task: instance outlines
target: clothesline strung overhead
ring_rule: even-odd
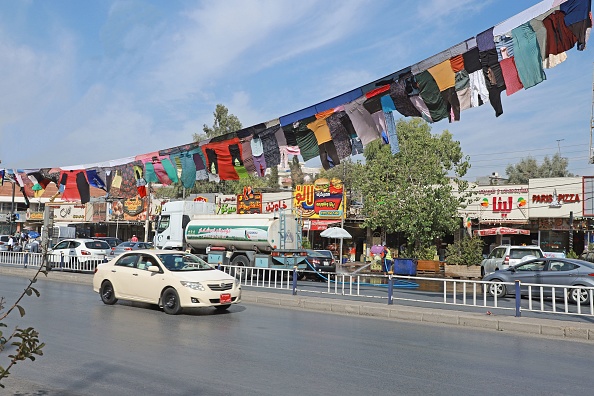
[[[196,181],[238,180],[251,174],[263,177],[267,168],[282,165],[287,169],[290,155],[301,155],[304,161],[319,157],[324,168],[329,169],[350,156],[362,153],[365,145],[380,139],[390,146],[392,153],[397,154],[399,150],[395,116],[421,117],[428,122],[437,122],[447,118],[450,122],[459,121],[464,110],[490,103],[497,117],[504,113],[500,94],[505,91],[507,96],[539,84],[546,79],[545,69],[555,67],[567,59],[566,52],[574,47],[583,52],[592,26],[591,0],[544,0],[505,21],[435,55],[363,86],[319,103],[272,120],[210,139],[117,160],[58,168],[27,169],[21,170],[5,169],[6,174],[20,180],[19,185],[31,184],[35,196],[42,196],[48,183],[55,182],[63,200],[89,202],[89,186],[105,190],[109,194],[126,198],[145,197],[147,183],[169,184],[178,182],[187,188],[193,187]]]

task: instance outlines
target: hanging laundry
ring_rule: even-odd
[[[489,95],[489,101],[495,112],[496,117],[499,117],[503,112],[501,97],[501,93],[505,88],[505,83],[499,62],[496,49],[492,49],[479,52],[479,55],[487,88]]]
[[[197,171],[193,156],[190,152],[182,152],[179,156],[182,168],[180,179],[184,188],[189,189],[194,187],[196,179],[196,171]]]
[[[212,140],[207,144],[200,147],[205,155],[207,163],[206,168],[209,172],[208,177],[216,182],[217,178],[210,175],[218,175],[218,179],[223,180],[238,180],[239,176],[236,171],[233,163],[233,159],[229,150],[229,147],[233,145],[239,145],[240,142],[238,137],[233,137],[235,138],[217,142],[213,142]]]
[[[276,166],[280,164],[280,155],[279,144],[276,138],[281,128],[279,124],[268,128],[258,133],[262,141],[266,163],[268,167]]]
[[[479,51],[485,51],[495,49],[495,45],[493,31],[494,27],[492,27],[481,33],[476,36],[476,40]]]
[[[248,173],[253,173],[257,171],[254,165],[253,156],[251,149],[251,142],[252,138],[253,130],[252,128],[245,128],[236,132],[237,136],[239,139],[241,146],[241,154],[243,165]]]
[[[281,128],[284,130],[288,145],[295,145],[299,147],[301,155],[304,161],[307,161],[320,155],[319,152],[317,141],[313,132],[307,128],[307,124],[315,120],[315,115],[308,118],[283,127]],[[295,139],[296,144],[291,144],[291,137],[292,135]],[[280,162],[280,152],[279,154],[279,164]]]
[[[206,169],[206,161],[203,154],[202,150],[200,147],[193,149],[188,153],[192,155],[196,168],[196,180],[208,180],[208,175]]]
[[[482,65],[480,61],[480,57],[478,48],[474,47],[467,52],[463,54],[464,66],[469,75],[479,70],[482,70]]]
[[[323,169],[327,170],[341,163],[340,162],[333,142],[330,140],[319,145],[320,158]]]
[[[81,195],[78,188],[77,182],[77,175],[81,172],[85,172],[80,170],[75,171],[73,170],[69,170],[65,171],[62,171],[60,179],[60,191],[63,193],[61,198],[65,201],[81,201]]]
[[[466,70],[462,70],[457,72],[455,78],[455,89],[458,99],[460,106],[461,111],[471,108],[470,78],[468,73]]]
[[[82,205],[87,203],[90,202],[90,187],[88,182],[86,178],[86,171],[82,170],[76,173],[76,184]],[[62,198],[64,199],[64,195]]]
[[[514,55],[513,50],[513,38],[510,32],[505,34],[494,37],[499,62],[503,59],[512,57]]]
[[[506,92],[507,96],[509,96],[523,88],[523,86],[519,78],[515,64],[514,57],[503,59],[500,63],[506,87]]]
[[[412,103],[408,94],[406,91],[406,77],[413,78],[412,74],[409,73],[402,76],[396,81],[390,84],[390,89],[389,94],[392,99],[397,111],[404,116],[409,117],[419,117],[422,115],[420,113]]]
[[[489,92],[487,87],[482,69],[469,74],[470,97],[471,103],[471,107],[478,107],[485,103],[489,103]]]
[[[370,113],[373,120],[375,124],[377,130],[380,135],[385,134],[387,128],[384,113],[382,110],[381,101],[381,94],[385,93],[390,89],[389,84],[385,86],[377,89],[366,94],[367,100],[364,101],[363,105],[366,110]]]
[[[300,150],[298,146],[289,146],[283,145],[285,146],[279,146],[280,156],[280,169],[286,170],[290,168],[290,157],[300,155]],[[349,154],[350,156],[350,151]]]
[[[364,153],[364,149],[363,144],[360,138],[358,137],[354,137],[352,140],[352,153],[351,153],[353,156]]]
[[[160,157],[160,160],[163,167],[167,175],[167,176],[171,182],[176,183],[179,181],[177,172],[177,168],[173,165],[170,159],[171,158],[164,157]]]
[[[447,110],[447,106],[443,98],[436,82],[428,71],[425,71],[415,76],[415,77],[420,89],[420,95],[430,112],[431,119],[435,122],[448,117],[449,114]]]
[[[457,56],[450,59],[450,65],[454,73],[456,73],[465,70],[464,64],[464,60],[463,55],[457,55]]]
[[[397,110],[393,101],[389,95],[384,95],[381,99],[382,110],[384,111],[385,115],[387,130],[388,139],[390,147],[392,154],[396,154],[400,151],[398,141],[394,116],[393,117],[393,112]]]
[[[564,20],[565,24],[574,35],[577,41],[577,50],[582,51],[585,49],[588,36],[588,30],[592,27],[591,0],[567,0],[560,5],[560,9],[565,15]]]
[[[107,188],[105,183],[101,177],[100,178],[99,172],[95,169],[86,169],[86,174],[88,182],[91,186],[107,191]]]
[[[512,30],[515,62],[519,77],[525,89],[535,86],[546,79],[543,67],[537,40],[534,31],[529,23],[526,23]]]
[[[382,137],[375,122],[370,113],[364,108],[363,103],[368,99],[364,96],[352,102],[344,105],[344,108],[346,113],[350,119],[356,133],[361,140],[364,147],[371,142]]]
[[[41,197],[45,191],[45,190],[51,181],[49,178],[44,177],[40,171],[36,171],[38,172],[33,172],[27,173],[28,178],[33,184],[32,189],[34,193],[34,197],[37,198]]]
[[[332,113],[326,120],[330,131],[332,140],[334,143],[339,160],[349,157],[352,151],[351,139],[353,135],[356,136],[354,129],[350,120],[344,111]]]
[[[141,165],[134,165],[133,167],[138,195],[142,198],[146,196],[147,195],[146,186],[147,183],[143,177],[143,169]]]
[[[231,156],[231,161],[233,165],[235,171],[240,179],[248,177],[248,173],[243,164],[241,152],[240,143],[229,145],[229,152]]]

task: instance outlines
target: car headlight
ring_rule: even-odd
[[[194,290],[204,291],[205,289],[203,285],[199,282],[180,281],[180,283],[184,286]]]
[[[236,278],[234,282],[235,284],[235,288],[239,288],[241,285],[241,284],[240,280]]]

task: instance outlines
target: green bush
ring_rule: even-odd
[[[579,258],[578,254],[573,250],[572,250],[567,253],[566,257],[571,259],[575,259]]]
[[[470,238],[463,238],[450,245],[447,246],[445,256],[445,260],[447,264],[472,266],[473,265],[480,265],[483,258],[482,254],[483,242],[479,237],[472,237]]]
[[[426,246],[424,247],[419,247],[414,249],[412,253],[413,258],[415,258],[421,260],[434,260],[437,251],[435,247],[436,246]]]

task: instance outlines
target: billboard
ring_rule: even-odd
[[[294,206],[297,216],[308,219],[340,219],[343,215],[345,209],[344,190],[343,184],[340,179],[334,178],[330,180],[326,178],[322,178],[315,180],[313,184],[296,185],[293,194]]]

